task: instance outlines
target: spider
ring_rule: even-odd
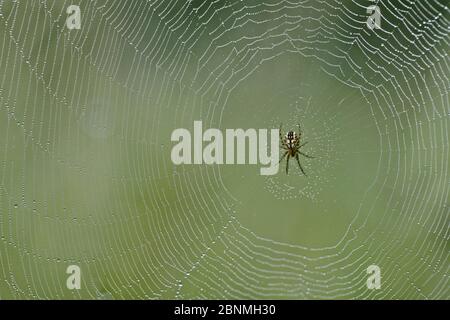
[[[301,164],[299,158],[299,154],[307,158],[315,158],[311,156],[304,153],[300,150],[303,146],[307,144],[308,142],[301,143],[302,133],[300,129],[300,125],[298,125],[298,134],[293,131],[288,131],[286,135],[283,138],[282,130],[282,126],[280,123],[280,131],[279,131],[281,146],[282,149],[285,150],[279,162],[280,163],[287,155],[286,166],[286,174],[288,174],[289,166],[289,161],[291,157],[296,159],[299,167],[302,173],[306,176],[306,174]]]

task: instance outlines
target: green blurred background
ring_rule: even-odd
[[[449,78],[449,11],[444,0],[407,6],[403,2],[381,3],[382,29],[369,30],[366,25],[368,1],[216,1],[64,1],[11,0],[0,2],[0,299],[203,299],[207,298],[364,299],[449,299],[449,292]],[[308,176],[304,176],[291,160],[289,176],[284,173],[284,163],[276,176],[260,176],[258,165],[172,165],[170,133],[177,128],[193,129],[193,121],[202,119],[204,128],[272,128],[295,129],[300,123],[307,143],[304,150],[316,158],[302,160]],[[81,6],[81,30],[68,30],[65,26],[66,8],[73,4]],[[82,271],[80,291],[66,288],[67,266],[78,265]],[[381,290],[368,290],[366,268],[374,264],[381,268]]]

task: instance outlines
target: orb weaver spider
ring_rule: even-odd
[[[281,147],[285,151],[280,159],[279,164],[287,155],[286,166],[286,174],[288,174],[289,166],[289,162],[290,158],[295,158],[302,173],[306,176],[306,174],[300,162],[299,155],[309,158],[313,159],[313,157],[300,151],[301,148],[309,142],[301,143],[301,138],[302,134],[299,123],[298,126],[298,134],[294,131],[288,131],[284,137],[282,131],[282,126],[280,123],[280,128],[279,133],[280,137]]]

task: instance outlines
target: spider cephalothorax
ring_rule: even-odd
[[[302,135],[299,124],[297,129],[299,129],[298,134],[294,131],[290,131],[283,137],[282,131],[282,127],[280,124],[280,139],[281,147],[284,151],[284,152],[280,160],[280,163],[287,155],[286,166],[286,174],[288,174],[289,162],[290,158],[295,158],[298,164],[300,169],[305,176],[306,174],[301,164],[299,159],[299,155],[303,155],[305,157],[310,158],[314,158],[306,154],[299,150],[308,142],[301,143],[301,137]]]

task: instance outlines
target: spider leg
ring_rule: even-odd
[[[280,142],[281,144],[281,148],[285,150],[289,150],[289,148],[286,144],[286,142],[283,136],[282,131],[282,124],[280,124],[279,135]]]
[[[301,165],[298,154],[296,155],[296,159],[300,169],[305,176],[307,176],[302,166]]]
[[[298,151],[298,153],[308,158],[314,159],[314,157],[306,154],[300,151]]]
[[[282,124],[280,123],[279,135],[280,141],[283,141],[282,128]]]
[[[307,144],[309,142],[304,142],[303,144],[299,145],[299,149],[300,148]]]
[[[289,163],[290,155],[288,154],[286,162],[286,174],[288,174]]]
[[[287,152],[286,150],[280,159],[278,163],[280,163],[288,153],[288,150]]]
[[[301,135],[301,131],[300,124],[296,124],[298,125],[299,135]]]

